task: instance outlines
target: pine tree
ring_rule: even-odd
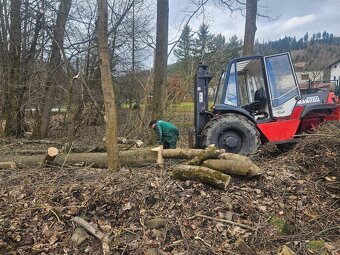
[[[188,62],[192,56],[193,50],[193,45],[194,43],[192,29],[188,24],[186,24],[183,29],[182,33],[177,46],[175,50],[174,49],[174,54],[178,59],[181,62]]]
[[[227,45],[226,50],[231,58],[238,57],[240,54],[240,50],[241,52],[242,45],[240,41],[236,35],[233,35],[233,36],[229,38],[229,43]]]
[[[221,34],[217,34],[217,35],[212,37],[211,41],[208,45],[208,48],[209,52],[215,52],[224,48],[226,43],[226,41],[225,37]]]
[[[329,43],[332,43],[334,39],[334,36],[332,32],[329,36]]]
[[[201,62],[204,61],[205,56],[208,52],[209,44],[211,43],[213,36],[210,34],[209,29],[209,25],[208,25],[203,22],[200,26],[197,34],[197,38],[195,39],[194,52],[195,59],[196,59]]]

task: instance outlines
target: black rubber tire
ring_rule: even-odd
[[[202,132],[202,147],[204,148],[211,144],[215,144],[215,146],[221,149],[225,149],[228,153],[229,152],[237,154],[246,155],[256,152],[261,143],[260,134],[256,127],[257,126],[246,117],[242,115],[238,114],[229,113],[218,116],[212,119],[207,123]],[[232,138],[230,147],[230,140]]]

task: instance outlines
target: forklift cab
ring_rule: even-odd
[[[340,120],[340,108],[333,92],[320,93],[301,96],[289,52],[270,56],[251,56],[231,60],[228,64],[225,72],[221,75],[212,112],[208,110],[208,88],[211,77],[207,65],[200,64],[197,69],[195,80],[195,91],[194,95],[195,103],[195,147],[204,148],[212,144],[231,153],[246,154],[255,152],[260,144],[266,142],[272,142],[278,145],[283,145],[296,142],[295,135],[310,130],[325,120]]]
[[[260,56],[254,56],[235,59],[229,62],[225,72],[221,75],[215,100],[215,111],[220,112],[233,109],[236,111],[236,108],[250,115],[258,123],[268,122],[276,118],[287,117],[291,115],[296,104],[300,97],[300,92],[290,56],[288,53],[280,54],[266,57]]]

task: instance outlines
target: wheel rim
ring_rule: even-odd
[[[241,150],[243,146],[244,138],[243,133],[238,130],[224,130],[219,136],[218,140],[219,148],[222,148],[229,152],[233,153],[237,153]]]

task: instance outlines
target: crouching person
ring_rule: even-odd
[[[153,120],[149,123],[149,127],[155,130],[157,137],[158,144],[163,145],[163,149],[174,149],[176,148],[176,144],[179,138],[179,132],[177,127],[173,124],[172,123],[161,120]]]

